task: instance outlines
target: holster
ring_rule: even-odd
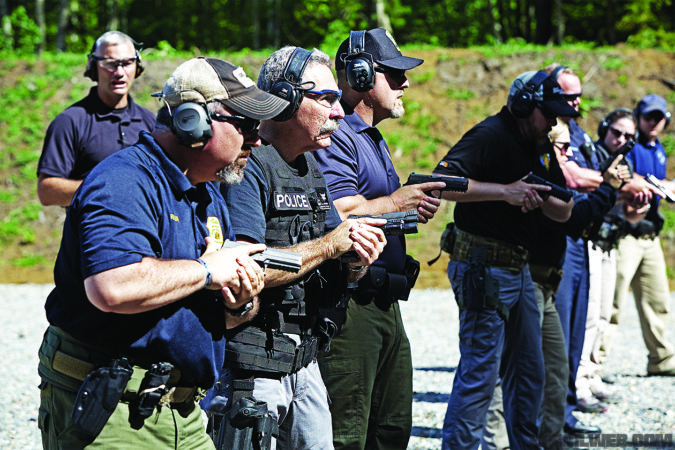
[[[458,300],[458,304],[460,311],[465,310],[474,310],[478,311],[488,309],[497,310],[504,320],[508,320],[509,314],[509,309],[501,303],[499,296],[499,281],[491,276],[489,267],[481,263],[471,263],[468,267],[462,280],[461,293]]]
[[[76,398],[71,415],[75,425],[94,439],[98,436],[117,406],[133,373],[132,367],[126,359],[113,360],[109,366],[99,368],[90,373],[81,386]]]
[[[278,438],[279,430],[277,421],[269,412],[266,403],[257,401],[249,397],[244,397],[235,401],[227,413],[223,414],[216,413],[211,416],[212,438],[217,450],[227,450],[231,449],[246,450],[267,450],[271,448],[272,437]]]
[[[369,302],[373,300],[377,303],[386,305],[400,300],[404,301],[408,300],[412,288],[416,282],[420,271],[420,263],[407,254],[403,275],[388,272],[384,267],[378,266],[371,266],[366,274],[359,281],[358,288],[353,298],[358,302],[363,303]]]

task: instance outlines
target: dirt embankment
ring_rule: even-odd
[[[505,56],[484,57],[476,51],[460,49],[409,51],[403,53],[425,59],[425,64],[410,72],[411,88],[407,90],[404,99],[408,107],[409,124],[391,120],[383,122],[380,127],[385,137],[394,133],[415,134],[412,123],[426,127],[425,138],[419,141],[419,151],[405,151],[393,145],[391,149],[401,178],[406,178],[411,171],[427,173],[432,169],[421,160],[438,161],[466,130],[485,117],[498,111],[505,102],[511,81],[522,72],[541,68],[554,61],[571,66],[582,75],[584,115],[578,122],[595,139],[598,123],[611,111],[620,107],[632,108],[642,96],[652,92],[662,95],[671,105],[675,104],[675,57],[674,53],[617,48],[602,52],[584,52],[553,49],[545,53],[522,53]],[[63,208],[50,207],[44,209],[35,225],[36,243],[15,245],[6,249],[2,258],[6,261],[18,256],[44,255],[46,263],[28,268],[14,267],[7,263],[0,267],[0,283],[19,282],[51,283],[54,258],[58,250],[63,218]],[[444,256],[431,268],[423,262],[436,256],[440,234],[450,213],[446,204],[433,224],[421,226],[421,234],[408,239],[411,250],[424,264],[418,287],[448,287]],[[146,71],[133,88],[134,96],[140,103],[154,110],[159,106],[148,94],[159,91],[172,71],[183,60],[167,59],[146,61]],[[244,67],[249,74],[256,74],[263,59],[246,58],[234,61]],[[21,65],[0,79],[0,86],[11,86],[13,81],[6,77],[20,77]],[[440,142],[431,156],[424,153],[425,139]],[[670,262],[675,262],[673,245],[667,238],[664,243]],[[675,158],[670,158],[669,174],[675,177]],[[27,188],[24,201],[33,193]],[[675,133],[672,125],[668,133]]]

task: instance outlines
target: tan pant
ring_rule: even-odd
[[[621,311],[630,285],[634,295],[644,341],[649,353],[649,360],[647,368],[648,373],[658,372],[675,369],[675,360],[672,346],[666,341],[665,330],[673,325],[672,319],[669,313],[670,294],[666,270],[665,260],[659,238],[651,239],[637,239],[629,235],[621,239],[616,255],[617,259],[617,275],[613,309],[610,321],[610,329],[618,326]]]
[[[576,380],[577,397],[587,399],[606,390],[601,378],[600,370],[604,357],[601,351],[601,343],[608,327],[611,316],[615,288],[616,272],[616,264],[615,251],[604,252],[589,242],[589,297],[585,336],[581,357]]]

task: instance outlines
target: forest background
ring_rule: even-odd
[[[135,101],[155,111],[160,105],[149,95],[160,90],[168,76],[180,63],[197,54],[218,57],[241,65],[254,80],[262,63],[273,50],[284,45],[316,47],[332,55],[351,30],[383,27],[391,31],[405,54],[426,59],[423,65],[409,72],[410,86],[404,98],[407,113],[402,119],[383,122],[380,127],[389,144],[399,175],[404,182],[410,172],[429,173],[451,146],[472,126],[504,105],[511,81],[519,74],[557,61],[573,68],[582,77],[582,126],[595,140],[598,123],[616,107],[633,107],[642,96],[655,92],[675,106],[675,5],[672,0],[364,0],[209,0],[0,0],[0,282],[53,283],[52,270],[60,240],[64,209],[39,205],[36,193],[36,167],[48,123],[66,107],[84,96],[93,83],[82,76],[88,52],[95,38],[110,28],[124,31],[138,41],[146,70],[131,90]],[[429,268],[425,262],[438,255],[440,234],[452,217],[452,204],[446,202],[435,219],[408,238],[409,252],[422,261],[423,268],[418,287],[449,287],[445,273],[447,254]],[[667,221],[662,237],[670,268],[675,268],[675,208],[665,204],[660,208]],[[675,127],[671,125],[662,139],[669,155],[675,153]],[[675,157],[669,158],[669,176],[675,176]]]

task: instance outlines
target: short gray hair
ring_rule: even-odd
[[[130,44],[135,51],[136,42],[130,37],[124,33],[119,31],[109,31],[104,33],[96,39],[92,52],[90,52],[94,55],[99,56],[101,55],[96,55],[99,49],[103,45],[113,45]]]
[[[258,78],[257,83],[258,88],[265,91],[269,91],[273,85],[283,79],[285,69],[294,51],[298,47],[292,46],[285,46],[275,52],[266,60],[261,68]],[[330,57],[325,53],[315,48],[313,49],[306,67],[316,64],[324,65],[330,69],[331,67]]]

